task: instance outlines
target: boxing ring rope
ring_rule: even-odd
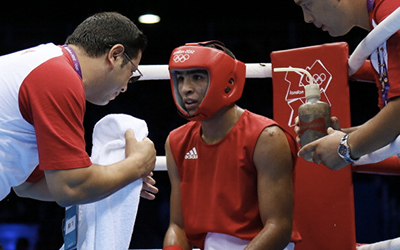
[[[352,54],[349,59],[349,76],[354,74],[371,54],[376,49],[398,30],[400,29],[400,6],[390,15],[385,19],[378,25],[361,41]]]
[[[170,78],[168,70],[168,65],[139,65],[139,68],[143,75],[140,79],[140,81],[147,80],[169,80]],[[272,67],[271,63],[246,63],[246,78],[272,78]]]
[[[353,75],[363,64],[378,46],[382,44],[393,34],[400,29],[400,6],[390,15],[372,30],[359,44],[350,56],[348,61],[349,67],[349,76]],[[143,77],[139,80],[169,80],[169,76],[168,65],[139,65],[140,71],[143,73]],[[246,78],[272,78],[272,63],[246,63]],[[359,250],[391,250],[400,249],[400,238],[395,238],[397,239],[388,240],[371,244],[363,245],[356,248]],[[155,171],[166,171],[166,160],[165,156],[157,156]],[[400,148],[400,139],[399,144],[392,148]]]
[[[349,58],[348,65],[349,63],[349,76],[353,75],[362,65],[370,55],[379,45],[383,43],[400,28],[400,6],[367,35],[359,44]],[[140,65],[139,67],[144,76],[139,80],[168,80],[169,78],[168,65]],[[268,78],[272,77],[272,67],[271,63],[246,63],[246,78]]]

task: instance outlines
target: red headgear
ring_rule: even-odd
[[[206,120],[213,116],[218,110],[235,102],[241,97],[245,82],[246,68],[244,63],[233,58],[225,52],[225,47],[220,41],[210,41],[209,42],[193,43],[188,43],[173,50],[169,62],[169,70],[171,82],[171,89],[175,103],[181,115],[189,120],[193,120],[197,121]],[[191,117],[184,108],[182,99],[177,88],[177,80],[175,72],[190,69],[204,69],[208,71],[209,79],[209,84],[207,92],[199,107]],[[204,46],[212,44],[222,50]]]

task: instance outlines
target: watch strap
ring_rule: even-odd
[[[360,158],[356,159],[353,159],[350,154],[350,148],[348,144],[348,140],[349,134],[345,134],[341,139],[340,144],[338,148],[338,155],[348,163],[352,163],[357,161]]]

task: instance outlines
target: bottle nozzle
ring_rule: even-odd
[[[309,84],[305,86],[304,85],[305,91],[305,95],[306,99],[313,97],[317,97],[319,100],[320,96],[320,92],[319,85],[314,83],[314,80],[312,76],[307,70],[300,68],[295,68],[289,67],[287,68],[274,68],[274,72],[286,72],[290,71],[293,72],[301,72],[307,75],[309,82]]]
[[[305,86],[304,85],[305,91],[305,95],[306,99],[308,99],[312,97],[317,97],[319,100],[320,96],[320,92],[319,85],[317,84],[309,84]]]
[[[307,70],[300,68],[286,67],[288,68],[274,68],[274,72],[289,72],[287,71],[295,72],[299,71],[300,72],[306,74],[308,78],[309,84],[310,85],[314,84],[314,80],[312,76]]]

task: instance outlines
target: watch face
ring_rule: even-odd
[[[346,146],[341,144],[340,146],[339,144],[338,152],[340,155],[345,156],[347,155],[348,151],[347,147]]]

